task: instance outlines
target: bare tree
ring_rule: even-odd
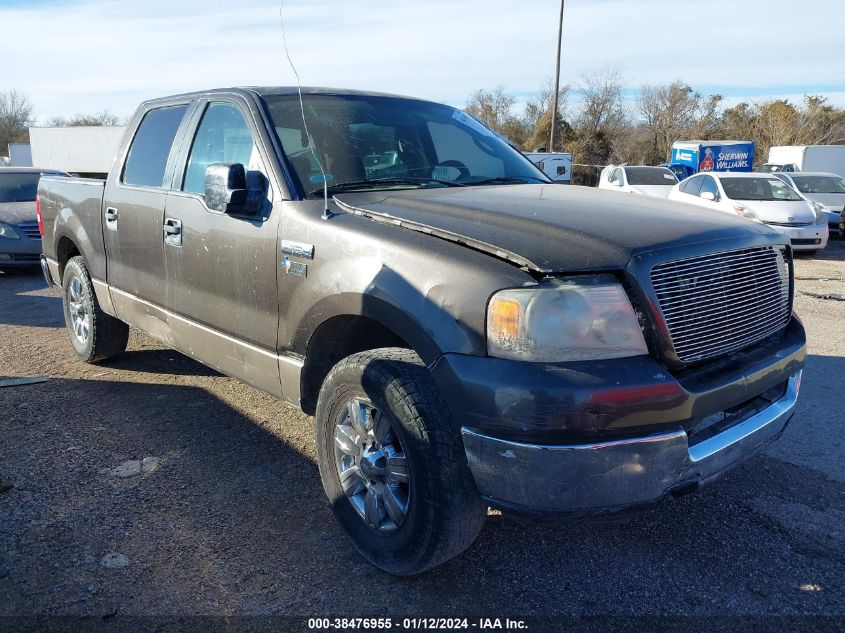
[[[702,97],[689,86],[679,80],[667,85],[645,86],[641,89],[637,105],[644,126],[649,132],[650,149],[646,162],[659,162],[668,158],[673,142],[688,135],[688,132],[694,128],[700,114]]]
[[[118,117],[107,111],[103,111],[99,113],[89,114],[77,114],[70,118],[60,117],[54,117],[48,120],[46,124],[49,127],[55,127],[98,126],[115,126],[120,124]]]
[[[9,143],[20,142],[28,142],[29,136],[28,129],[32,122],[32,104],[26,95],[12,89],[0,93],[0,151],[5,153]]]
[[[525,149],[534,150],[544,146],[550,151],[560,151],[566,149],[566,144],[574,139],[573,132],[570,124],[566,121],[568,85],[562,86],[558,93],[558,114],[555,122],[556,132],[554,149],[547,147],[550,135],[554,87],[553,83],[550,79],[534,99],[529,100],[526,104],[522,119],[526,129],[531,131],[525,142]]]
[[[614,145],[629,126],[630,118],[626,109],[623,92],[624,86],[619,72],[605,67],[584,76],[580,87],[583,97],[579,114],[575,119],[575,131],[577,135],[576,158],[579,162],[591,164],[605,164],[612,158]]]

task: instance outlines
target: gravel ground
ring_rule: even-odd
[[[845,304],[834,297],[845,298],[845,242],[833,241],[826,252],[798,259],[796,306],[808,330],[810,355],[797,414],[784,438],[712,486],[649,511],[611,521],[547,525],[515,521],[492,513],[477,543],[463,556],[422,577],[398,580],[371,567],[348,546],[325,501],[315,462],[312,420],[253,389],[210,370],[140,334],[132,333],[129,352],[106,364],[94,367],[75,361],[64,331],[58,291],[45,289],[40,272],[0,274],[0,376],[48,376],[48,382],[0,389],[0,615],[233,615],[288,614],[329,616],[400,615],[659,615],[820,614],[845,616],[845,427],[842,410],[845,381]]]

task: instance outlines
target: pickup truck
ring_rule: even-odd
[[[759,223],[670,201],[553,184],[529,160],[460,109],[421,100],[366,92],[298,88],[243,88],[194,93],[145,102],[133,117],[106,180],[41,178],[38,202],[45,279],[61,287],[70,342],[80,360],[98,363],[126,350],[129,326],[314,416],[318,467],[331,508],[353,546],[374,565],[398,576],[420,573],[454,557],[472,544],[491,506],[507,513],[564,517],[603,514],[648,505],[695,490],[782,433],[792,416],[806,354],[804,329],[792,309],[792,252],[786,239]]]

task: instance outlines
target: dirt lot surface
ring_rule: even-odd
[[[465,555],[422,577],[398,580],[369,566],[347,543],[327,506],[316,469],[312,420],[253,389],[210,370],[140,334],[132,333],[129,353],[98,367],[76,361],[64,331],[59,292],[45,288],[40,272],[0,274],[0,377],[47,376],[49,381],[0,390],[0,615],[279,614],[358,616],[368,615],[737,614],[845,614],[845,301],[845,242],[833,241],[826,252],[797,260],[796,308],[808,329],[810,354],[796,418],[780,441],[701,492],[614,522],[533,524],[491,515],[477,543]]]

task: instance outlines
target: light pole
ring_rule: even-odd
[[[558,114],[558,99],[560,75],[560,66],[561,50],[562,32],[564,9],[564,4],[565,0],[561,0],[559,22],[556,63],[555,84],[553,99],[551,125],[549,151],[554,152],[556,119]]]

